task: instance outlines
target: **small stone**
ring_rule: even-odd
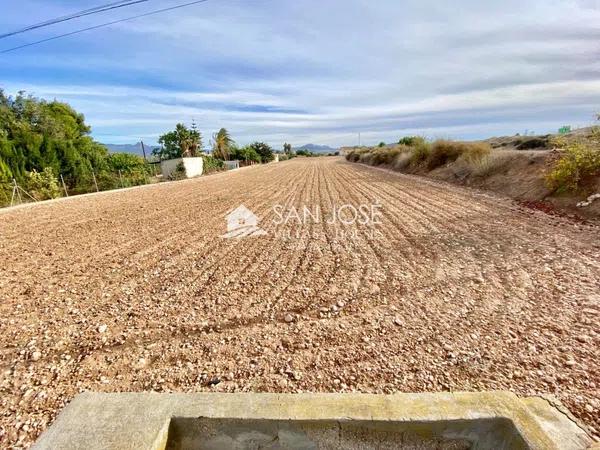
[[[592,405],[591,404],[587,404],[585,405],[585,409],[589,414],[590,412],[590,414],[594,412],[594,409]]]
[[[345,304],[342,300],[338,300],[336,304],[339,308],[343,308],[345,305]]]
[[[32,354],[31,359],[34,361],[38,361],[41,357],[42,356],[41,352],[37,351],[34,351]]]
[[[286,314],[284,318],[284,319],[286,323],[290,323],[293,322],[294,318],[291,314]]]
[[[453,347],[448,344],[445,344],[443,347],[445,351],[450,352],[453,350]]]
[[[394,324],[398,326],[402,326],[403,324],[403,323],[399,318],[395,318],[394,320]]]
[[[99,333],[105,333],[107,331],[108,327],[107,325],[103,324],[99,326],[97,330],[98,330]]]
[[[577,363],[572,359],[570,359],[566,361],[565,364],[568,367],[572,367]]]

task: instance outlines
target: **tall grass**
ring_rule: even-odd
[[[429,144],[424,138],[411,137],[403,140],[412,144],[400,144],[392,148],[377,148],[356,150],[345,156],[349,161],[378,166],[383,165],[391,166],[396,170],[416,170],[420,168],[432,170],[461,158],[466,162],[476,162],[489,155],[492,149],[488,144],[480,143],[457,142],[446,140],[439,140]]]
[[[483,143],[477,143],[459,142],[444,140],[437,140],[433,145],[429,156],[427,160],[427,168],[431,170],[457,160],[459,157],[468,162],[476,162],[489,155],[491,151],[491,147],[487,144]]]

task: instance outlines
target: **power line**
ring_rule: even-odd
[[[157,10],[146,13],[133,16],[126,18],[113,21],[90,27],[59,35],[37,41],[0,51],[0,54],[2,54],[43,43],[84,32],[93,30],[124,22],[140,18],[182,8],[185,7],[207,2],[209,0],[198,0],[191,2]]]
[[[60,17],[43,22],[28,26],[24,28],[0,35],[0,39],[2,39],[52,25],[87,16],[124,7],[146,2],[150,0],[124,0],[107,4],[106,4]]]

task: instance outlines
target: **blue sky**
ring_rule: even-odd
[[[391,142],[406,134],[468,139],[528,131],[542,132],[555,131],[562,125],[589,126],[600,104],[600,0],[487,1],[309,0],[210,0],[206,3],[97,30],[0,55],[0,87],[13,94],[20,89],[41,97],[66,101],[84,113],[96,139],[108,143],[156,142],[157,137],[178,123],[196,121],[206,140],[220,127],[227,127],[240,144],[261,139],[279,148],[285,140],[297,146],[309,142],[335,146],[356,144],[359,131],[364,143]],[[109,0],[0,0],[0,33],[104,3]],[[152,10],[179,4],[185,0],[151,0],[146,3],[108,12],[0,40],[1,49]]]

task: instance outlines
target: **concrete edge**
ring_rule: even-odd
[[[78,395],[61,413],[52,427],[44,432],[33,449],[104,448],[164,449],[171,417],[194,418],[198,417],[248,419],[314,421],[325,420],[342,422],[357,420],[368,421],[405,422],[409,421],[430,422],[503,418],[511,421],[531,449],[587,449],[593,442],[585,430],[548,402],[540,398],[521,399],[511,392],[496,391],[477,393],[464,392],[380,395],[368,394],[306,394],[204,393],[188,394],[130,393],[117,394],[88,392]]]

